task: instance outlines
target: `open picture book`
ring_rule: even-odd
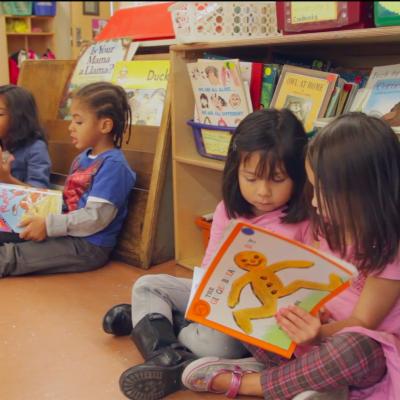
[[[274,317],[278,310],[291,304],[295,304],[315,315],[326,302],[347,288],[351,279],[356,273],[355,267],[332,256],[327,255],[312,248],[256,226],[241,222],[235,222],[227,233],[207,270],[195,269],[191,297],[186,313],[186,318],[220,331],[239,339],[288,358],[292,355],[296,345],[278,326]]]
[[[25,186],[15,185],[0,183],[0,232],[12,232],[19,233],[24,229],[18,226],[24,218],[31,216],[40,216],[45,217],[50,214],[61,214],[62,210],[62,192],[57,190],[43,189]]]

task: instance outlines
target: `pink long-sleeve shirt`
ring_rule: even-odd
[[[264,215],[251,218],[240,217],[236,220],[243,222],[253,224],[277,233],[290,239],[301,241],[304,232],[309,221],[293,224],[282,223],[281,218],[284,216],[283,207],[274,211],[266,213]],[[221,201],[217,206],[213,216],[213,221],[211,227],[209,243],[201,265],[203,268],[207,268],[217,250],[218,249],[227,227],[231,224],[232,220],[228,217],[224,203]]]
[[[341,331],[358,332],[368,336],[379,342],[383,349],[386,358],[387,372],[383,379],[372,387],[361,390],[351,390],[349,400],[400,400],[400,298],[390,312],[376,329],[372,330],[360,327],[350,327]],[[359,298],[366,279],[365,275],[359,274],[352,282],[350,287],[329,301],[325,306],[332,314],[334,320],[342,320],[348,318],[351,314]],[[395,261],[389,264],[379,273],[374,276],[393,280],[400,280],[400,254]],[[308,227],[302,235],[300,240],[304,243],[317,248],[318,250],[338,256],[330,250],[326,241],[321,239],[318,243],[314,240]],[[376,296],[384,295],[377,292]]]

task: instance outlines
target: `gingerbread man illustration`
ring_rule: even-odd
[[[247,334],[251,334],[253,330],[252,323],[252,319],[260,319],[272,317],[276,313],[278,299],[291,294],[302,288],[318,290],[331,292],[341,285],[342,282],[339,276],[330,273],[330,282],[327,284],[302,280],[296,280],[285,286],[276,274],[278,271],[290,268],[309,268],[313,266],[313,262],[297,260],[286,260],[275,263],[268,266],[267,258],[262,253],[255,251],[244,251],[237,254],[234,258],[236,265],[247,272],[233,282],[228,298],[228,307],[233,308],[239,303],[241,292],[249,283],[252,291],[261,304],[260,306],[233,311],[233,316],[238,326]]]

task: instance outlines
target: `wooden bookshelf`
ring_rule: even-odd
[[[350,30],[269,37],[264,39],[244,40],[225,42],[185,44],[171,46],[172,74],[172,144],[173,168],[175,254],[176,260],[180,265],[190,268],[200,264],[205,251],[202,239],[202,232],[195,224],[196,217],[213,211],[221,198],[221,180],[224,163],[200,156],[196,148],[191,127],[185,122],[193,118],[194,100],[186,64],[201,58],[204,52],[209,52],[243,60],[269,62],[272,53],[276,53],[325,59],[345,67],[369,67],[400,63],[400,27],[384,27],[356,30]]]
[[[41,56],[48,48],[55,52],[54,46],[55,42],[54,37],[54,16],[22,16],[0,15],[0,84],[5,84],[9,83],[9,76],[8,57],[12,54],[22,49],[28,50],[32,50]],[[23,22],[26,26],[26,32],[17,32],[10,30],[10,23],[17,21]]]

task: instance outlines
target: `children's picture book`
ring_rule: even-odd
[[[196,62],[187,64],[187,66],[193,90],[197,112],[198,122],[211,125],[236,127],[245,116],[249,114],[251,108],[248,104],[247,90],[241,77],[239,62],[238,60],[222,60],[200,59]]]
[[[61,214],[62,210],[62,192],[57,190],[42,189],[24,186],[0,183],[0,232],[12,232],[19,233],[24,229],[19,227],[20,222],[25,218],[29,216],[40,216],[45,217],[50,214]]]
[[[96,42],[88,46],[81,54],[78,60],[71,77],[67,82],[61,102],[59,110],[59,119],[71,119],[69,111],[71,103],[71,98],[74,91],[87,84],[100,81],[105,81],[110,82],[112,77],[116,61],[125,60],[128,55],[130,60],[134,53],[131,49],[137,49],[137,44],[135,44],[128,38],[116,39]]]
[[[400,126],[400,78],[396,79],[381,79],[376,81],[363,108],[363,112],[369,115],[384,119],[392,126]]]
[[[306,132],[311,132],[314,120],[319,117],[324,116],[337,81],[338,75],[326,72],[287,65],[284,65],[273,97],[271,103],[270,107],[279,109],[283,108],[287,108],[291,110],[303,124]]]
[[[137,61],[120,61],[116,63],[111,81],[123,87],[127,93],[132,113],[132,124],[143,125],[160,126],[166,95],[170,66],[170,60],[139,60]]]
[[[350,280],[356,273],[355,267],[309,247],[259,227],[238,221],[233,223],[231,229],[226,235],[200,282],[194,281],[194,294],[186,313],[186,318],[223,332],[236,338],[289,358],[294,352],[296,345],[278,326],[274,317],[278,310],[291,304],[295,304],[315,315],[326,302],[347,288]]]
[[[278,79],[279,75],[280,66],[277,64],[263,64],[263,75],[262,82],[261,97],[260,104],[261,102],[261,107],[266,109],[269,108]]]

